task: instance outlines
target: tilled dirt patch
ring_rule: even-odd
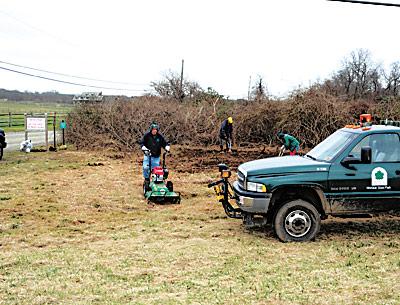
[[[223,163],[227,164],[232,170],[236,170],[238,166],[242,163],[253,160],[277,156],[279,151],[279,147],[273,146],[257,146],[250,146],[233,149],[232,153],[220,152],[219,147],[217,146],[202,147],[180,146],[173,146],[171,153],[167,158],[167,165],[170,170],[180,173],[188,172],[191,173],[216,170],[218,164]],[[136,161],[138,166],[141,166],[142,158],[138,153],[134,158]]]

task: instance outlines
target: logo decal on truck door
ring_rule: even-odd
[[[374,168],[371,174],[371,178],[372,182],[371,181],[372,186],[387,186],[388,182],[388,177],[387,172],[384,168],[380,167]]]

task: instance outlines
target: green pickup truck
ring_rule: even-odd
[[[219,165],[222,179],[209,185],[214,188],[220,201],[229,217],[242,219],[246,225],[257,225],[272,224],[277,237],[282,241],[307,241],[315,239],[320,227],[321,219],[326,219],[329,215],[336,216],[351,215],[400,210],[400,127],[398,122],[392,122],[392,125],[386,124],[367,126],[347,126],[335,132],[303,156],[292,156],[276,157],[252,161],[242,164],[238,167],[237,180],[231,185],[229,181],[230,172],[226,165]]]

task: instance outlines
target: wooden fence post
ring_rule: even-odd
[[[46,146],[46,150],[47,152],[49,148],[48,133],[48,115],[49,114],[45,113],[45,138]]]
[[[56,141],[56,120],[57,112],[54,112],[53,115],[53,142],[54,148],[55,150],[57,146]]]
[[[28,136],[27,123],[27,113],[24,114],[24,118],[25,134],[25,141],[28,140]]]

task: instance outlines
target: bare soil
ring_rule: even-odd
[[[279,152],[279,147],[262,145],[258,146],[253,144],[245,147],[233,148],[232,153],[225,152],[221,152],[218,146],[199,147],[187,146],[172,146],[171,154],[167,156],[167,165],[170,171],[175,171],[179,173],[192,173],[205,172],[217,170],[217,164],[224,163],[227,165],[234,171],[236,171],[237,167],[242,163],[253,160],[277,156]],[[136,160],[138,166],[141,166],[142,159],[141,153],[136,153],[133,155]]]

